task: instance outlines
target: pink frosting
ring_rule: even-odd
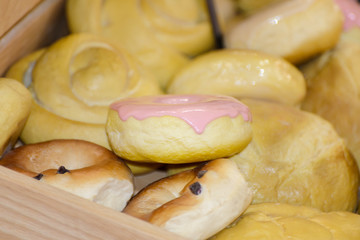
[[[121,120],[126,121],[128,118],[133,117],[138,120],[143,120],[150,117],[154,117],[171,116],[179,118],[183,120],[191,126],[197,134],[201,134],[209,123],[216,119],[224,116],[228,116],[234,118],[241,114],[245,122],[246,121],[251,121],[251,115],[247,106],[234,98],[226,96],[212,95],[160,95],[158,96],[149,96],[124,99],[114,103],[110,106],[113,110],[117,111]]]
[[[358,4],[356,0],[334,0],[335,2],[339,7],[343,13],[344,17],[344,30],[348,30],[356,26],[360,26],[360,7],[359,2]]]

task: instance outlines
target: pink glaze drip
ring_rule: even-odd
[[[343,13],[344,17],[344,30],[346,31],[356,26],[360,26],[360,7],[359,2],[358,4],[356,0],[334,0],[335,2],[339,7]]]
[[[150,117],[154,117],[171,116],[179,118],[183,120],[191,126],[197,134],[201,134],[209,123],[216,119],[224,116],[228,116],[235,119],[240,113],[245,121],[251,121],[251,115],[247,106],[234,98],[226,96],[210,95],[161,95],[159,96],[149,96],[124,99],[114,103],[110,106],[113,110],[117,111],[121,120],[126,121],[129,117],[133,117],[138,120],[143,120]]]

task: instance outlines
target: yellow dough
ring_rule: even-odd
[[[21,139],[26,143],[35,143],[55,139],[81,139],[93,142],[110,149],[105,130],[105,124],[107,116],[108,105],[114,101],[125,97],[156,94],[162,93],[159,85],[151,74],[143,70],[139,64],[128,54],[102,38],[88,34],[72,34],[54,43],[45,50],[38,51],[22,59],[11,67],[6,76],[15,78],[28,86],[34,97],[31,113],[21,135]],[[154,168],[135,166],[132,170],[137,173]]]
[[[238,23],[233,23],[224,35],[226,48],[241,48],[258,50],[278,56],[283,57],[293,63],[301,63],[335,46],[341,34],[343,25],[343,17],[342,13],[333,0],[287,0],[267,7],[244,19],[240,19]]]
[[[335,49],[324,54],[320,57],[302,68],[308,82],[308,92],[306,97],[302,106],[303,109],[317,114],[331,122],[340,135],[344,138],[348,147],[351,151],[356,159],[359,167],[360,165],[360,101],[359,97],[360,85],[360,68],[358,67],[360,62],[360,28],[354,28],[351,31],[344,33],[341,40]]]
[[[116,44],[127,50],[135,56],[156,75],[162,87],[165,87],[168,81],[178,69],[185,65],[189,60],[189,56],[193,56],[213,48],[214,43],[211,26],[208,16],[205,0],[184,0],[178,1],[156,0],[109,0],[105,1],[99,0],[71,0],[67,2],[66,11],[70,29],[73,33],[80,32],[88,32],[101,35],[111,40]],[[222,0],[226,3],[221,5],[221,1],[217,1],[218,8],[222,9],[219,15],[229,19],[232,14],[232,9],[226,6],[231,2]]]
[[[252,140],[244,150],[230,159],[236,161],[238,166],[244,174],[246,179],[254,193],[253,204],[268,202],[278,202],[315,207],[324,211],[333,211],[342,210],[355,211],[357,203],[357,192],[359,184],[359,173],[355,161],[349,153],[342,138],[337,133],[330,123],[318,116],[289,106],[257,100],[247,100],[242,100],[249,108],[253,115],[253,120],[252,124],[253,134]]]
[[[306,90],[305,80],[301,72],[295,67],[284,59],[256,51],[250,50],[228,50],[219,50],[204,54],[196,58],[177,73],[167,89],[167,93],[172,94],[218,94],[229,95],[239,99],[244,98],[256,98],[285,103],[291,105],[299,105],[305,96]]]
[[[236,0],[237,7],[243,12],[241,13],[249,14],[253,13],[271,4],[273,4],[280,1],[285,1],[283,0]]]
[[[269,240],[286,240],[290,239],[303,240],[315,239],[328,240],[356,240],[360,239],[360,215],[353,213],[344,211],[340,211],[325,213],[313,208],[302,206],[294,206],[286,204],[264,203],[265,204],[251,205],[238,220],[210,239],[213,240],[237,240],[239,239],[254,240],[264,239]]]
[[[30,113],[31,105],[31,95],[29,91],[21,84],[14,79],[6,78],[0,78],[0,124],[1,128],[0,135],[0,156],[8,149],[6,148],[11,148],[16,142],[25,123]]]

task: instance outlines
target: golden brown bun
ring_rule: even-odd
[[[294,66],[281,58],[256,51],[250,50],[236,50],[219,50],[204,54],[196,58],[177,73],[167,89],[167,93],[172,94],[220,94],[232,96],[239,99],[244,98],[254,98],[280,102],[292,105],[299,105],[305,95],[306,87],[304,78],[300,71]]]
[[[246,107],[238,100],[226,96],[198,95],[211,100],[206,102],[210,109],[203,110],[201,115],[197,114],[194,121],[204,120],[212,110],[213,103],[221,99],[225,99],[229,102],[244,106],[250,119],[246,119],[240,114],[230,117],[226,115],[221,116],[210,121],[202,133],[198,133],[186,122],[182,119],[171,115],[157,116],[152,116],[140,120],[133,116],[124,121],[119,115],[117,110],[110,108],[108,118],[106,125],[106,129],[111,147],[116,154],[122,158],[130,161],[141,162],[151,162],[175,164],[205,161],[223,157],[228,157],[238,153],[247,146],[251,139],[252,133],[251,126],[251,115]],[[136,98],[124,99],[124,101],[139,101],[133,106],[133,110],[138,105],[144,104],[152,108],[158,107],[146,98]],[[200,110],[189,99],[190,103],[180,104],[175,104],[178,106],[190,107],[187,111],[187,113]],[[175,96],[153,96],[159,98],[164,97],[175,98]],[[186,98],[193,95],[184,95]],[[231,106],[232,110],[237,108]],[[170,104],[164,107],[173,106]],[[163,100],[155,100],[158,102]]]
[[[132,57],[125,52],[115,47],[110,43],[99,37],[86,34],[74,34],[61,39],[46,49],[37,51],[21,59],[10,68],[6,76],[14,78],[28,86],[34,97],[31,113],[20,138],[26,143],[34,143],[56,139],[80,139],[90,141],[110,149],[105,130],[105,125],[108,106],[112,101],[129,96],[149,95],[161,93],[160,87],[154,79],[152,75],[144,71]],[[135,174],[151,171],[159,166],[131,166]]]
[[[207,16],[207,11],[205,0],[195,1],[191,0],[173,1],[156,0],[150,1],[127,1],[109,0],[105,1],[99,0],[73,0],[67,2],[67,17],[69,24],[70,30],[75,33],[80,32],[88,32],[101,35],[111,40],[116,44],[127,50],[135,56],[154,73],[162,86],[165,87],[167,82],[173,75],[176,71],[189,61],[189,56],[196,55],[212,48],[214,44],[210,22]],[[222,0],[215,2],[220,10],[219,16],[230,17],[232,9],[225,6],[228,1]]]
[[[333,124],[340,136],[344,138],[348,147],[354,155],[360,167],[360,101],[359,97],[360,85],[360,69],[358,66],[360,62],[360,28],[354,28],[351,31],[344,33],[341,40],[335,49],[324,54],[319,58],[303,67],[303,70],[308,82],[308,92],[306,97],[302,106],[303,109],[317,114],[326,119]]]
[[[119,210],[123,209],[134,192],[133,179],[132,173],[125,163],[118,159],[116,155],[104,147],[82,140],[55,140],[34,144],[30,144],[19,147],[6,154],[0,162],[1,165],[17,171],[28,176],[36,177],[36,179],[95,202],[114,209]]]
[[[290,0],[277,3],[261,10],[232,26],[224,35],[226,48],[241,48],[257,50],[283,57],[291,62],[296,64],[304,61],[335,46],[339,38],[342,31],[343,21],[343,16],[340,10],[332,0]]]
[[[31,95],[29,91],[21,84],[14,79],[4,78],[0,78],[0,123],[1,129],[0,134],[0,156],[8,149],[10,149],[16,142],[19,136],[30,113],[31,105]]]
[[[325,211],[347,210],[354,211],[357,203],[357,191],[359,184],[359,173],[355,161],[348,151],[343,140],[339,136],[330,123],[318,116],[289,106],[262,101],[250,100],[242,100],[250,109],[253,115],[253,138],[249,145],[240,153],[232,157],[244,174],[247,181],[254,192],[253,203],[278,202],[315,207]]]
[[[252,194],[239,170],[234,162],[228,159],[217,159],[210,162],[193,170],[188,171],[162,179],[152,184],[145,188],[132,199],[124,210],[125,213],[147,221],[153,224],[194,240],[201,239],[206,239],[222,229],[229,224],[241,214],[247,207],[250,203]]]
[[[235,240],[239,239],[254,240],[264,239],[269,240],[286,240],[290,239],[303,240],[315,239],[328,240],[356,240],[360,239],[360,215],[353,213],[344,211],[340,211],[325,213],[313,208],[302,206],[294,206],[286,204],[265,203],[263,204],[251,205],[241,217],[232,225],[213,237],[212,240]]]

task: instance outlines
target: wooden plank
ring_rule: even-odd
[[[0,37],[2,36],[13,26],[22,18],[29,12],[38,4],[43,0],[25,0],[27,1],[21,0],[0,0],[0,14],[1,18],[0,25]]]
[[[66,23],[64,11],[65,0],[44,0],[11,29],[7,34],[0,38],[0,76],[2,76],[10,65],[20,58],[34,50],[52,43],[56,39],[66,34]]]
[[[76,196],[36,180],[0,166],[0,239],[44,239],[48,240],[52,239],[83,240],[99,239],[146,240],[183,240],[185,239],[146,222],[102,206],[85,199]]]

